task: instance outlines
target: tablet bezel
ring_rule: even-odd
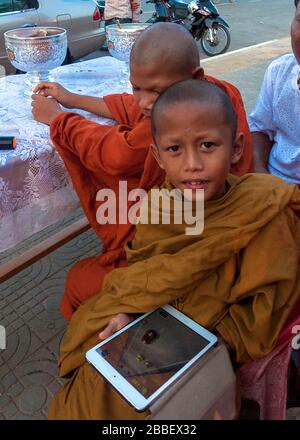
[[[217,343],[217,336],[208,331],[200,325],[173,307],[168,305],[157,307],[164,310],[201,336],[207,340],[207,345],[152,394],[147,399],[124,377],[108,362],[96,351],[100,347],[116,337],[155,311],[155,309],[139,317],[100,343],[95,346],[86,353],[86,360],[93,365],[105,379],[109,381],[112,386],[139,412],[145,411],[160,395],[165,390],[174,382],[200,358],[207,351],[214,345]]]

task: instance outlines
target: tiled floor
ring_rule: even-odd
[[[57,363],[59,344],[66,327],[66,322],[59,313],[58,306],[63,292],[65,276],[68,269],[72,264],[85,256],[98,255],[101,248],[99,241],[92,231],[88,231],[53,253],[4,283],[0,286],[0,322],[6,329],[7,340],[6,344],[7,348],[0,352],[0,419],[46,419],[49,401],[63,382],[58,378]]]

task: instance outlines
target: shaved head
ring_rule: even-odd
[[[165,71],[175,72],[190,75],[193,70],[199,66],[200,62],[199,52],[196,43],[190,33],[182,26],[178,24],[161,22],[152,25],[142,33],[135,43],[132,48],[130,59],[130,63],[140,67],[157,66],[161,68]]]
[[[153,138],[155,138],[157,131],[157,122],[161,117],[162,113],[167,114],[168,107],[183,103],[194,102],[206,105],[214,111],[221,114],[226,125],[230,125],[232,129],[233,138],[235,138],[237,129],[237,117],[231,101],[227,94],[217,86],[206,81],[200,81],[191,79],[179,82],[171,86],[160,95],[153,107],[151,117],[151,125]]]

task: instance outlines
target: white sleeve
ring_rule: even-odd
[[[276,129],[274,122],[273,115],[273,107],[274,103],[273,88],[272,80],[274,80],[272,73],[273,71],[271,64],[266,71],[261,89],[254,109],[249,116],[248,121],[251,132],[262,132],[268,135],[269,139],[272,141],[274,140]]]

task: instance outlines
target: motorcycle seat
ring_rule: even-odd
[[[183,9],[187,9],[187,7],[190,2],[189,0],[183,1],[185,0],[169,0],[168,3],[173,7]]]

